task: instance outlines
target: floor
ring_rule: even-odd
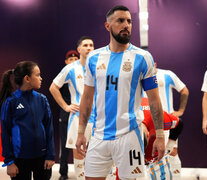
[[[181,180],[207,180],[207,167],[206,169],[198,168],[182,168],[181,173]],[[10,180],[9,176],[6,173],[6,168],[3,168],[1,167],[2,163],[0,163],[0,180]],[[58,180],[59,176],[58,169],[59,171],[59,164],[55,164],[53,167],[53,172],[51,180]],[[72,164],[70,164],[69,167],[69,179],[71,180],[75,180],[74,169]]]

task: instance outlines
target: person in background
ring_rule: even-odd
[[[14,70],[8,70],[3,74],[2,85],[0,92],[1,122],[1,135],[3,151],[2,154],[4,158],[4,166],[7,166],[7,173],[11,178],[13,180],[30,180],[33,172],[33,180],[49,180],[51,176],[52,170],[51,169],[55,162],[54,160],[55,156],[54,147],[54,137],[52,118],[50,107],[47,99],[44,95],[34,90],[35,89],[40,89],[42,80],[39,67],[35,62],[29,61],[21,61],[16,66]],[[15,92],[12,93],[11,75],[14,75],[14,81],[18,88]]]
[[[87,55],[94,49],[94,44],[92,39],[88,36],[82,36],[79,40],[77,44],[77,49],[80,55],[80,59],[76,61],[71,64],[66,65],[61,71],[55,78],[52,83],[49,90],[56,101],[63,110],[70,113],[70,117],[69,117],[67,138],[66,143],[66,147],[73,149],[73,155],[75,174],[78,180],[85,180],[84,167],[84,156],[83,156],[77,152],[75,144],[77,139],[78,134],[79,114],[79,107],[80,101],[82,97],[84,85],[85,63]],[[59,90],[64,84],[67,84],[71,95],[71,103],[70,105],[65,102]],[[94,113],[91,113],[90,120],[88,124],[87,132],[87,141],[89,140],[92,133],[92,126],[94,118]]]
[[[69,114],[71,113],[65,111],[61,108],[60,107],[59,124],[59,128],[60,146],[60,167],[59,172],[61,176],[60,176],[59,180],[64,180],[68,179],[68,161],[69,149],[65,147],[66,143],[67,135],[67,130]],[[70,50],[66,53],[65,58],[65,65],[70,64],[79,59],[79,55],[77,51],[75,50]],[[60,89],[60,92],[63,98],[68,105],[72,104],[71,103],[71,96],[68,88],[68,84],[64,84]]]
[[[207,72],[206,70],[204,77],[202,86],[201,91],[203,91],[202,106],[203,119],[202,122],[202,129],[204,134],[207,135]]]
[[[149,105],[148,100],[147,98],[142,98],[141,106],[144,113],[144,119],[142,122],[143,129],[145,141],[145,161],[148,162],[152,160],[154,158],[157,157],[157,152],[154,156],[154,157],[152,155],[153,143],[156,138],[156,135],[154,125],[153,123]],[[172,151],[178,137],[181,133],[183,128],[183,124],[182,120],[175,116],[164,111],[163,114],[164,126],[164,130],[170,130],[166,147],[166,151],[170,152]]]
[[[187,103],[189,94],[189,91],[185,84],[181,81],[175,73],[169,70],[166,70],[157,68],[157,63],[155,63],[156,69],[156,73],[159,89],[159,93],[163,109],[165,111],[168,113],[178,117],[181,118],[186,108]],[[178,143],[176,143],[171,153],[170,159],[172,172],[175,179],[179,180],[180,178],[181,166],[181,162],[178,155],[178,146],[177,148]],[[180,95],[180,101],[178,110],[174,110],[173,103],[173,89],[175,89]],[[169,131],[165,131],[165,137],[169,137]],[[166,141],[167,143],[167,138]]]

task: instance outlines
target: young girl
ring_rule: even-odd
[[[53,135],[52,114],[47,99],[44,95],[32,90],[40,88],[42,79],[40,75],[40,70],[37,64],[31,61],[22,61],[16,65],[15,70],[8,70],[3,74],[0,95],[1,119],[1,130],[2,146],[3,150],[2,154],[4,158],[4,166],[7,166],[7,173],[11,178],[13,180],[27,180],[31,179],[31,173],[32,171],[34,180],[48,180],[51,176],[51,168],[54,164],[54,140]],[[15,92],[12,93],[12,88],[11,75],[14,74],[14,81],[18,88]]]

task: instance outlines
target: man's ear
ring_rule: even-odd
[[[78,45],[77,50],[80,55],[80,47]]]
[[[110,31],[109,24],[110,23],[106,22],[104,24],[107,31]]]

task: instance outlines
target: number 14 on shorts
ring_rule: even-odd
[[[134,150],[130,150],[129,153],[130,166],[133,166],[134,161],[138,161],[138,165],[141,165],[141,153],[138,151]]]

